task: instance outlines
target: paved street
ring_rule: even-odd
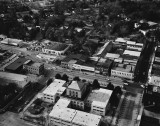
[[[100,82],[108,84],[109,82],[113,82],[111,83],[117,86],[122,86],[123,84],[123,83],[122,79],[115,77],[108,77],[96,74],[91,74],[93,73],[87,74],[85,74],[79,71],[71,71],[67,69],[56,66],[52,64],[45,63],[45,67],[51,69],[55,69],[50,71],[48,76],[45,80],[44,82],[51,77],[53,77],[58,73],[64,74],[65,72],[68,76],[73,77],[78,76],[82,79],[84,79],[92,81],[95,79],[99,80]],[[39,53],[38,52],[34,52],[28,51],[24,48],[15,47],[14,49],[12,46],[11,46],[0,44],[0,48],[1,47],[5,49],[11,50],[13,52],[17,54],[19,54],[20,51],[24,56],[25,54],[26,58],[30,59],[37,62],[38,60],[38,62],[42,62],[43,61],[35,56]]]

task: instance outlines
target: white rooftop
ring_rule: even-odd
[[[109,100],[112,93],[112,91],[110,90],[99,88],[101,89],[95,90],[93,90],[89,95],[87,99],[87,100],[92,102],[92,104],[95,104],[97,106],[106,106],[107,105]]]
[[[69,122],[71,122],[75,116],[76,114],[76,110],[68,108],[53,108],[53,109],[49,115],[50,116],[57,119],[63,120]]]
[[[66,81],[58,79],[55,79],[43,92],[43,94],[54,96],[61,87],[63,87],[63,86],[66,82]]]
[[[130,45],[135,45],[137,43],[133,41],[127,41],[127,44]]]
[[[126,40],[123,38],[118,38],[114,41],[117,42],[126,43]]]
[[[120,57],[120,54],[108,53],[107,53],[105,57],[106,58],[112,58],[116,59]]]
[[[141,53],[142,52],[128,50],[125,50],[123,54],[132,55],[130,56],[135,56],[139,57]]]
[[[88,113],[80,111],[77,111],[77,112],[73,120],[72,121],[73,124],[83,125],[84,126],[98,126],[101,119],[101,116]]]
[[[19,74],[4,72],[0,72],[0,78],[2,78],[15,81],[21,81],[19,82],[23,81],[27,81],[25,80],[29,77],[28,76]]]

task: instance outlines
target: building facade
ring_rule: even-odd
[[[28,72],[33,74],[40,75],[44,73],[44,64],[39,63],[35,63],[29,60],[25,62],[23,66],[23,69],[27,70]]]

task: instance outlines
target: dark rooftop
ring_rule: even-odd
[[[18,59],[6,67],[7,70],[14,70],[18,69],[22,64],[23,66],[23,62],[24,63],[28,60],[24,58],[18,58]]]

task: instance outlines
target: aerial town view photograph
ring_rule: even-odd
[[[0,0],[0,126],[160,126],[160,0]]]

